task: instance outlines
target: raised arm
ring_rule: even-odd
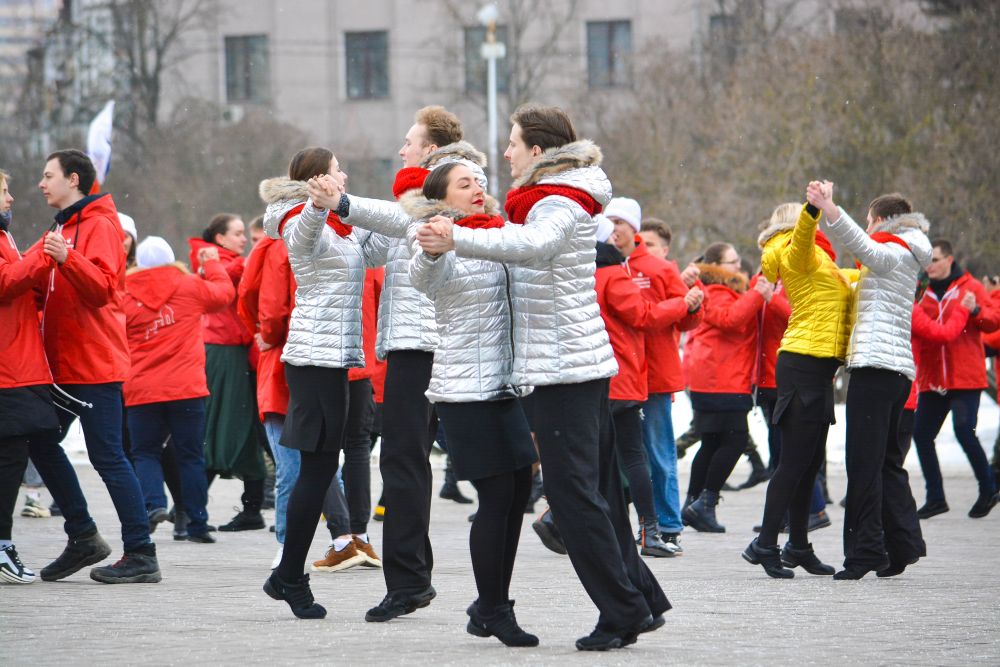
[[[310,199],[300,214],[290,218],[285,224],[282,235],[290,256],[309,256],[313,254],[320,239],[330,210],[317,208]]]
[[[347,195],[350,202],[348,214],[342,218],[345,223],[386,236],[393,238],[405,238],[411,219],[396,202]]]
[[[508,224],[502,228],[476,229],[453,227],[454,249],[459,256],[503,262],[526,263],[535,260],[551,259],[563,251],[575,234],[581,209],[578,204],[567,198],[559,196],[548,196],[539,201],[531,211],[524,225]]]
[[[820,267],[820,261],[817,256],[815,243],[817,227],[821,216],[821,211],[807,203],[802,209],[793,231],[791,243],[786,254],[787,262],[791,269],[806,274],[815,272]],[[775,282],[772,278],[768,276],[768,281]]]
[[[198,298],[205,312],[212,312],[224,309],[231,303],[235,295],[235,290],[231,278],[227,273],[221,262],[216,258],[204,261],[201,265],[203,272],[203,279],[198,279]]]
[[[810,183],[807,189],[807,201],[822,211],[825,218],[821,223],[825,232],[842,243],[857,259],[860,263],[879,275],[885,275],[893,271],[898,265],[907,251],[901,246],[894,244],[885,244],[874,241],[842,208],[837,206],[833,200],[833,184],[828,182],[819,183],[814,181]]]
[[[433,256],[423,251],[416,238],[416,230],[424,223],[416,221],[411,227],[408,233],[408,240],[411,250],[411,258],[409,264],[409,276],[412,286],[432,299],[452,274],[456,259],[455,251],[450,251],[440,255]]]

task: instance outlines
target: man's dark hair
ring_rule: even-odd
[[[520,106],[510,117],[511,122],[520,126],[523,141],[530,148],[536,145],[543,150],[568,144],[577,140],[577,135],[571,119],[563,110],[557,107],[533,105]]]
[[[650,217],[642,220],[640,228],[640,232],[644,232],[648,231],[653,232],[662,239],[667,246],[670,246],[672,241],[672,230],[666,222],[657,218]]]
[[[207,242],[218,245],[214,237],[220,234],[224,235],[227,233],[229,224],[232,220],[239,219],[238,215],[230,213],[219,213],[213,217],[208,226],[203,232],[202,239]]]
[[[899,193],[890,193],[875,198],[869,205],[869,210],[873,219],[886,219],[900,215],[911,213],[913,210],[911,202]]]
[[[949,240],[943,238],[939,238],[932,241],[932,248],[937,248],[940,250],[941,254],[947,257],[954,257],[953,246]]]
[[[424,197],[430,200],[443,200],[446,196],[450,172],[460,163],[447,163],[432,170],[425,180],[422,187],[422,193]]]
[[[259,215],[251,221],[248,227],[251,230],[264,230],[264,215]]]
[[[709,245],[703,256],[703,263],[710,264],[720,265],[723,257],[729,249],[734,249],[734,246],[725,242],[717,242]]]
[[[89,157],[81,151],[74,149],[66,149],[53,152],[46,158],[46,162],[53,160],[58,160],[63,173],[67,178],[75,172],[78,176],[79,182],[77,188],[83,196],[89,195],[97,176],[95,167]]]

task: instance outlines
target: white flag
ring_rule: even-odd
[[[88,132],[87,152],[95,167],[97,174],[97,180],[99,184],[103,184],[110,169],[112,124],[115,102],[111,99],[90,124]]]

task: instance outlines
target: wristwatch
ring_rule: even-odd
[[[350,199],[346,193],[341,195],[340,201],[337,207],[334,212],[341,218],[349,217],[350,211]]]

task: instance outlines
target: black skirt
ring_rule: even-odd
[[[777,398],[771,422],[779,425],[787,408],[793,400],[798,400],[804,409],[800,414],[805,421],[835,424],[833,379],[841,361],[834,358],[820,358],[789,352],[779,352],[776,365]]]
[[[537,455],[525,415],[517,398],[504,400],[458,403],[439,402],[434,405],[444,429],[455,475],[461,480],[476,480],[508,472],[512,472],[531,465],[537,461]]]
[[[690,396],[693,412],[693,425],[697,433],[748,432],[747,415],[752,408],[753,399],[750,393],[715,393],[697,392],[691,391]]]
[[[60,427],[52,397],[50,393],[49,385],[36,385],[13,388],[0,389],[0,440],[22,436],[39,434],[47,432],[58,432]]]
[[[285,373],[290,395],[288,409],[280,442],[284,446],[304,452],[331,452],[341,449],[349,403],[349,388],[346,369],[285,364]]]

